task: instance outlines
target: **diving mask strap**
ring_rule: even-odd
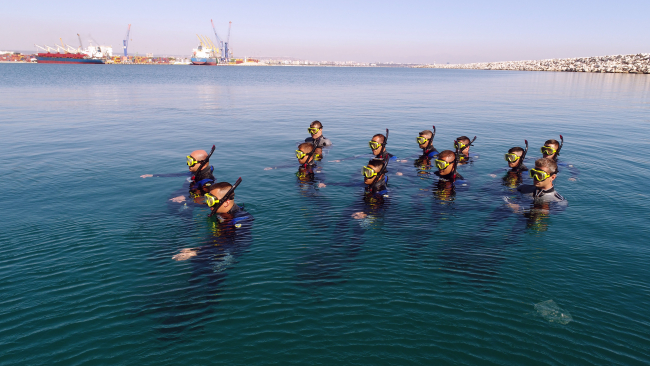
[[[215,204],[216,205],[211,208],[211,212],[208,216],[208,217],[212,217],[213,215],[217,213],[218,208],[222,206],[230,197],[234,192],[235,190],[242,181],[242,177],[239,177],[237,181],[235,183],[229,190],[222,198],[219,203]]]

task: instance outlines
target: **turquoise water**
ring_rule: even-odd
[[[400,69],[103,66],[4,64],[0,66],[0,151],[2,155],[0,190],[0,364],[350,364],[646,364],[650,362],[648,213],[650,77],[639,75]],[[418,154],[415,137],[434,123],[437,128],[435,147],[448,149],[458,135],[478,136],[473,151],[481,157],[461,172],[470,183],[443,205],[431,192],[432,180],[416,178],[412,162],[402,163],[403,176],[390,176],[391,192],[383,209],[364,221],[349,217],[361,207],[359,188],[336,184],[357,181],[365,159],[330,161],[368,153],[367,140],[390,128],[389,151],[403,159]],[[218,181],[244,178],[236,197],[255,218],[249,243],[203,262],[171,260],[182,248],[201,246],[212,231],[206,208],[194,209],[168,203],[186,178],[139,178],[141,174],[186,172],[185,155],[196,149],[217,145],[213,163]],[[532,225],[521,215],[502,216],[504,187],[489,174],[504,166],[503,153],[529,139],[529,157],[537,157],[544,140],[565,136],[561,159],[580,169],[577,181],[569,181],[569,171],[561,171],[555,187],[569,202],[568,209],[538,218]],[[314,118],[323,122],[326,136],[335,143],[324,160],[322,190],[297,183],[295,167],[265,171],[263,167],[293,164],[295,147]],[[540,303],[552,300],[570,322],[554,320]]]

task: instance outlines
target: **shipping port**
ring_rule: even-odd
[[[37,49],[37,53],[10,51],[0,51],[0,63],[44,63],[77,64],[132,65],[184,65],[221,66],[233,65],[252,66],[323,66],[346,67],[375,67],[380,65],[372,63],[297,60],[289,57],[253,57],[235,58],[230,42],[232,22],[228,23],[227,35],[224,40],[218,34],[214,22],[210,20],[213,33],[215,38],[197,34],[198,44],[190,53],[183,55],[171,55],[154,57],[153,53],[129,55],[129,46],[132,39],[130,23],[127,27],[126,32],[122,40],[122,54],[113,54],[113,47],[100,44],[92,39],[85,48],[81,36],[77,34],[79,45],[75,47],[65,43],[61,37],[53,47],[47,46],[34,45]]]

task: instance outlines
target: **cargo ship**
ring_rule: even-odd
[[[217,65],[218,61],[216,56],[217,52],[216,48],[208,38],[202,39],[197,35],[200,41],[200,43],[196,49],[193,49],[193,53],[191,59],[191,65]]]
[[[104,46],[92,46],[92,44],[84,50],[80,48],[74,49],[69,46],[63,47],[57,46],[53,48],[47,46],[43,47],[36,45],[36,47],[40,48],[46,52],[37,53],[36,58],[36,63],[48,63],[71,64],[106,64],[106,59],[112,57],[112,48]]]

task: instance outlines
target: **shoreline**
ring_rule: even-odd
[[[650,53],[641,53],[637,54],[600,56],[573,58],[537,60],[492,62],[461,64],[434,64],[418,66],[413,66],[417,68],[460,69],[493,70],[528,71],[578,72],[607,73],[619,73],[650,74]]]

